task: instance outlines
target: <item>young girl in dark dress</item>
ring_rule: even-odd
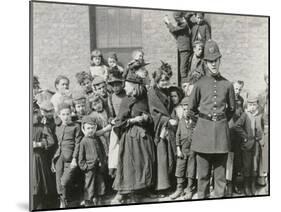
[[[51,173],[50,164],[48,164],[48,151],[54,144],[54,139],[52,135],[51,129],[45,126],[41,122],[41,116],[40,112],[39,107],[35,102],[33,108],[33,115],[32,138],[32,146],[33,150],[32,157],[32,190],[31,190],[33,197],[33,202],[32,209],[34,210],[50,208],[51,207],[48,203],[48,199],[55,193],[55,183],[53,177]]]

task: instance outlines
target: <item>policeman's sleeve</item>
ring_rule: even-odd
[[[199,85],[195,84],[192,91],[190,95],[189,102],[189,108],[194,114],[195,115],[199,113],[198,109],[200,101],[201,96],[200,91]]]
[[[75,132],[75,145],[73,154],[73,158],[77,159],[78,157],[79,150],[80,146],[80,143],[83,137],[83,135],[80,125],[77,125]]]
[[[234,88],[232,84],[229,88],[227,96],[227,107],[226,112],[227,120],[230,121],[230,120],[233,116],[235,112],[235,108],[236,106],[235,101],[235,97]]]

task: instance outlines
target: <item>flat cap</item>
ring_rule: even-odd
[[[47,111],[51,111],[54,110],[54,107],[52,103],[50,102],[52,101],[46,100],[44,101],[39,105],[41,110]]]
[[[85,123],[92,125],[97,125],[97,121],[96,118],[93,117],[89,115],[85,116],[82,118],[82,124],[86,124]]]
[[[103,83],[105,83],[105,81],[103,77],[99,76],[95,76],[92,82],[92,85],[97,85]]]

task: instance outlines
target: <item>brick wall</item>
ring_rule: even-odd
[[[212,38],[218,42],[222,54],[221,71],[229,80],[235,80],[242,79],[245,83],[245,92],[250,90],[253,92],[257,93],[264,89],[265,84],[263,79],[264,73],[268,71],[268,19],[260,17],[239,16],[227,15],[216,15],[212,14],[207,18],[210,18],[212,27]]]
[[[167,62],[172,66],[173,74],[172,81],[177,82],[177,50],[176,41],[169,31],[164,23],[163,18],[167,14],[172,22],[172,12],[166,11],[148,10],[144,10],[142,18],[143,18],[143,47],[145,54],[145,59],[152,64],[146,67],[151,75],[161,64],[160,60]]]
[[[88,6],[65,5],[60,4],[33,3],[33,33],[33,60],[34,74],[38,75],[42,88],[48,88],[54,91],[54,81],[57,75],[63,74],[69,77],[71,82],[70,87],[75,90],[78,86],[74,77],[76,72],[84,70],[88,70],[90,57],[89,21]]]
[[[74,74],[79,71],[88,69],[89,63],[90,44],[88,6],[77,6],[54,4],[46,4],[34,3],[34,73],[39,76],[43,88],[53,88],[53,83],[56,76],[60,73],[69,76],[71,80],[71,86],[74,90],[78,86],[74,78]],[[268,25],[267,18],[226,15],[207,14],[206,17],[210,22],[212,27],[212,36],[214,40],[218,42],[222,55],[221,71],[225,77],[232,81],[240,79],[245,81],[245,91],[252,90],[259,92],[264,88],[263,75],[267,70],[268,66]],[[160,59],[171,64],[174,71],[172,81],[176,83],[177,75],[177,53],[175,40],[170,33],[163,22],[163,17],[167,14],[172,21],[172,12],[153,10],[143,10],[142,17],[142,21],[143,39],[142,43],[145,54],[145,60],[151,63],[147,68],[150,74],[160,66]]]

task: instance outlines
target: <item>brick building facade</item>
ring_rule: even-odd
[[[90,51],[95,45],[98,47],[97,43],[99,32],[94,31],[98,27],[93,15],[92,9],[85,5],[76,5],[41,3],[33,3],[33,73],[39,77],[42,88],[48,88],[54,91],[54,81],[57,75],[62,74],[68,75],[71,81],[70,90],[76,90],[78,86],[74,77],[76,72],[89,69],[90,61]],[[221,49],[222,57],[222,63],[221,70],[224,76],[230,80],[235,80],[239,79],[245,81],[245,91],[252,90],[259,92],[264,88],[263,75],[268,69],[268,19],[264,17],[260,17],[214,14],[207,14],[206,17],[211,25],[212,29],[212,38],[217,41]],[[122,43],[122,32],[124,32],[124,36],[128,36],[121,28],[130,26],[122,26],[122,21],[109,27],[100,26],[100,30],[105,30],[99,34],[108,33],[109,40],[114,30],[120,34],[119,43],[121,62],[126,63],[129,59],[130,53],[125,52],[141,46],[145,53],[145,60],[151,63],[147,68],[151,74],[160,64],[160,59],[171,64],[174,71],[173,81],[176,82],[177,76],[177,53],[175,40],[168,31],[163,21],[163,17],[167,14],[172,21],[172,12],[168,11],[152,10],[136,10],[129,13],[125,12],[130,9],[124,9],[117,14],[134,14],[136,18],[131,20],[136,20],[137,26],[131,26],[133,30],[129,36],[128,39],[136,39],[138,43],[131,42],[131,46],[128,50]],[[96,11],[94,15],[98,15],[99,8],[94,8]],[[134,34],[140,30],[141,37]],[[118,54],[118,48],[113,48]],[[111,8],[113,13],[115,8]],[[100,41],[101,45],[105,43]],[[126,55],[128,58],[124,59]]]

